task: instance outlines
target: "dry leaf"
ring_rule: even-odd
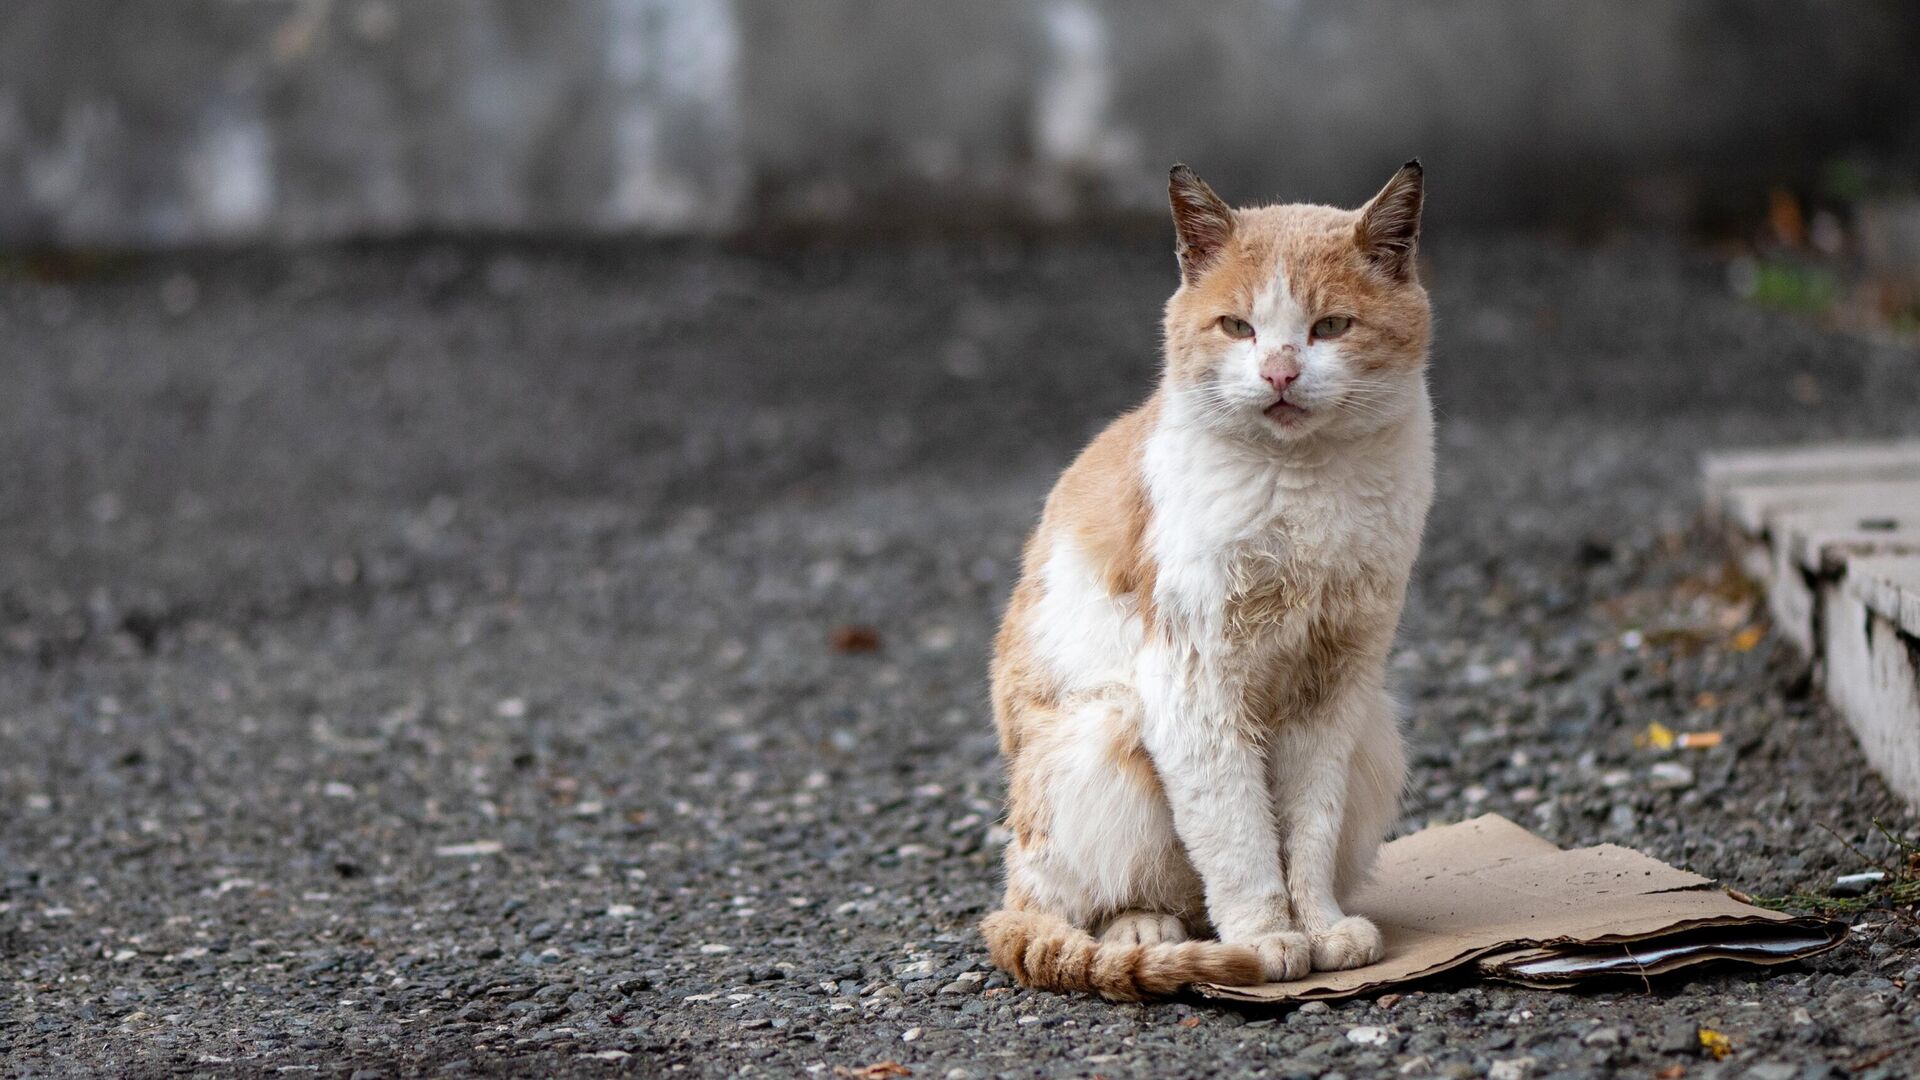
[[[1659,722],[1653,722],[1641,733],[1635,736],[1635,745],[1641,747],[1651,747],[1664,750],[1674,747],[1676,737],[1673,731]]]
[[[1730,644],[1734,651],[1744,653],[1750,651],[1760,643],[1764,636],[1764,630],[1758,626],[1749,626],[1732,637]]]
[[[1769,194],[1768,221],[1776,239],[1788,247],[1801,247],[1806,238],[1806,219],[1799,200],[1794,193],[1783,188],[1775,188]]]
[[[1716,1060],[1723,1060],[1733,1053],[1733,1044],[1729,1038],[1717,1030],[1701,1027],[1698,1031],[1698,1037],[1702,1050]]]
[[[1696,696],[1694,703],[1696,708],[1704,711],[1716,708],[1720,702],[1717,695],[1710,691],[1703,691]]]
[[[849,624],[838,627],[833,633],[831,639],[832,646],[836,651],[844,653],[869,653],[880,649],[881,641],[878,631],[874,627],[857,624]]]
[[[835,1066],[832,1073],[837,1077],[849,1078],[849,1080],[888,1080],[888,1078],[907,1076],[912,1075],[912,1069],[896,1061],[888,1060],[853,1068],[842,1066]]]
[[[1675,1063],[1660,1070],[1654,1074],[1656,1080],[1678,1080],[1685,1076],[1686,1070],[1683,1064]]]
[[[1199,1026],[1201,1022],[1201,1018],[1197,1016],[1193,1016],[1179,1021],[1179,1025],[1186,1028],[1195,1028]]]

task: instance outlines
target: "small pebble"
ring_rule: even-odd
[[[1691,787],[1695,782],[1695,774],[1691,768],[1677,762],[1656,762],[1649,770],[1649,783],[1653,788],[1663,790],[1676,790]]]
[[[1488,1080],[1526,1080],[1535,1065],[1535,1058],[1527,1056],[1492,1062],[1487,1073]]]
[[[1389,1040],[1388,1032],[1383,1028],[1376,1026],[1361,1026],[1350,1029],[1346,1032],[1346,1040],[1356,1045],[1367,1046],[1376,1046],[1385,1045]]]

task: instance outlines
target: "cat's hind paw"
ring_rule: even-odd
[[[1128,911],[1115,916],[1100,933],[1099,939],[1103,944],[1140,945],[1171,944],[1187,941],[1189,935],[1180,919],[1176,916],[1143,911]]]
[[[1381,959],[1385,952],[1383,937],[1374,923],[1362,916],[1347,916],[1336,922],[1324,932],[1312,935],[1311,944],[1312,969],[1319,971],[1338,971],[1365,966]]]
[[[1287,931],[1268,934],[1246,942],[1256,951],[1261,963],[1264,977],[1270,981],[1291,981],[1305,976],[1312,968],[1312,944],[1307,934]]]

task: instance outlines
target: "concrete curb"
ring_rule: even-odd
[[[1783,634],[1815,662],[1826,692],[1852,728],[1868,760],[1905,799],[1920,807],[1920,441],[1712,453],[1701,460],[1708,510],[1729,528],[1743,569],[1766,587],[1772,616]]]

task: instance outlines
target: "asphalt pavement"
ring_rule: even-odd
[[[1173,260],[1160,238],[1055,237],[721,248],[447,243],[7,263],[0,288],[0,1058],[13,1075],[794,1075],[1031,1076],[1479,1076],[1894,1077],[1920,1072],[1920,932],[1910,916],[1869,910],[1846,947],[1807,963],[1554,994],[1453,980],[1366,1001],[1274,1014],[1189,1001],[1123,1006],[1007,988],[971,928],[996,899],[1001,779],[985,696],[985,656],[1022,540],[1054,475],[1092,431],[1147,392]],[[1496,810],[1564,845],[1622,842],[1762,897],[1814,890],[1893,851],[1873,823],[1912,838],[1919,823],[1874,777],[1790,650],[1771,635],[1700,516],[1693,461],[1709,447],[1913,432],[1920,421],[1917,353],[1735,299],[1718,259],[1663,241],[1566,242],[1440,233],[1428,238],[1441,444],[1438,499],[1393,668],[1407,711],[1415,768],[1401,831]],[[1724,734],[1713,749],[1663,752],[1633,742],[1652,723]],[[1702,1056],[1698,1027],[1725,1032],[1731,1057]]]

